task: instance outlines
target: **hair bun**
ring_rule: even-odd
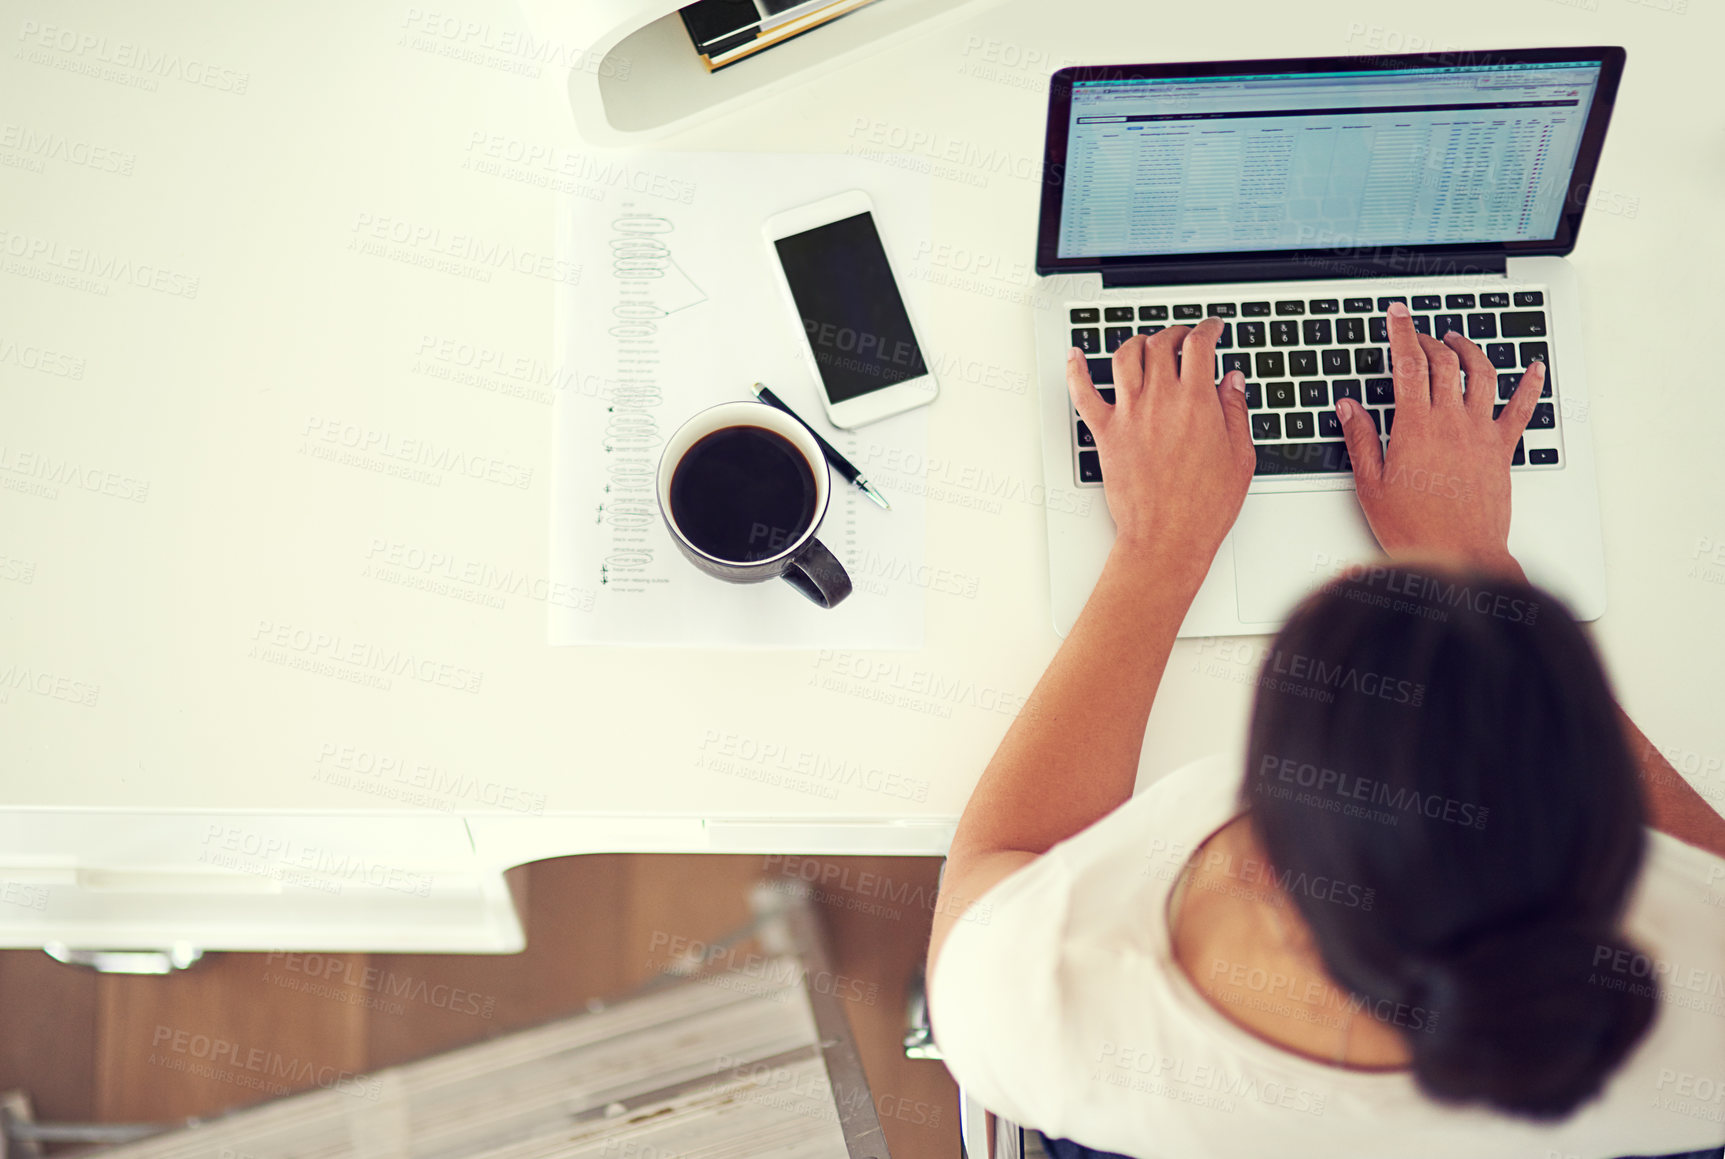
[[[1620,952],[1633,950],[1619,934],[1563,925],[1531,925],[1492,933],[1465,943],[1452,953],[1424,956],[1409,979],[1408,999],[1427,1009],[1427,1032],[1407,1035],[1416,1079],[1427,1094],[1442,1101],[1487,1101],[1502,1109],[1538,1118],[1558,1118],[1595,1094],[1652,1023],[1656,1002],[1653,984],[1610,969]]]

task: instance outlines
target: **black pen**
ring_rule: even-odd
[[[883,509],[890,509],[888,502],[862,475],[858,468],[853,465],[811,426],[761,383],[755,382],[751,388],[760,401],[777,409],[788,415],[807,429],[817,442],[829,463],[849,482],[861,489],[869,498]]]

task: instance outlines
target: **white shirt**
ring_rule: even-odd
[[[1430,1157],[1437,1159],[1594,1159],[1701,1149],[1725,1142],[1725,861],[1655,832],[1624,924],[1628,938],[1664,969],[1658,1011],[1649,1032],[1596,1099],[1557,1125],[1539,1125],[1489,1110],[1448,1108],[1421,1095],[1408,1071],[1369,1073],[1330,1066],[1275,1047],[1227,1019],[1201,995],[1174,960],[1167,904],[1181,864],[1211,834],[1237,814],[1243,760],[1236,754],[1206,757],[1171,773],[1098,822],[997,883],[952,928],[928,985],[935,1038],[957,1082],[990,1110],[1022,1125],[1141,1159],[1320,1159]],[[1648,970],[1647,959],[1604,965],[1600,972],[1632,984]]]

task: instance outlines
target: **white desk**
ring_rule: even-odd
[[[1225,4],[1152,19],[1141,3],[1006,3],[665,142],[674,148],[908,151],[934,174],[935,238],[897,240],[933,291],[929,343],[952,364],[930,422],[927,647],[916,654],[721,653],[545,646],[551,391],[575,369],[552,366],[553,196],[545,169],[496,159],[578,154],[562,73],[510,47],[526,22],[507,4],[255,7],[183,1],[166,7],[5,1],[0,126],[0,943],[279,945],[509,949],[519,939],[495,873],[534,858],[602,850],[941,854],[973,782],[1052,652],[1027,294],[1048,72],[1064,63],[1601,42],[1628,46],[1628,71],[1579,247],[1612,604],[1594,632],[1630,711],[1706,792],[1725,788],[1725,513],[1717,478],[1725,405],[1703,346],[1720,309],[1723,108],[1710,91],[1724,20],[1695,2],[1478,3],[1390,19],[1361,4]],[[1242,733],[1261,640],[1180,643],[1150,723],[1142,775],[1153,777]],[[455,451],[467,466],[384,468],[415,439]],[[526,580],[490,597],[483,577],[512,572]]]

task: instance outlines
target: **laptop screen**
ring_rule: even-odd
[[[1542,241],[1555,239],[1602,69],[1602,61],[1546,62],[1229,76],[1135,77],[1072,81],[1056,253],[1062,259],[1385,246],[1394,247]]]

